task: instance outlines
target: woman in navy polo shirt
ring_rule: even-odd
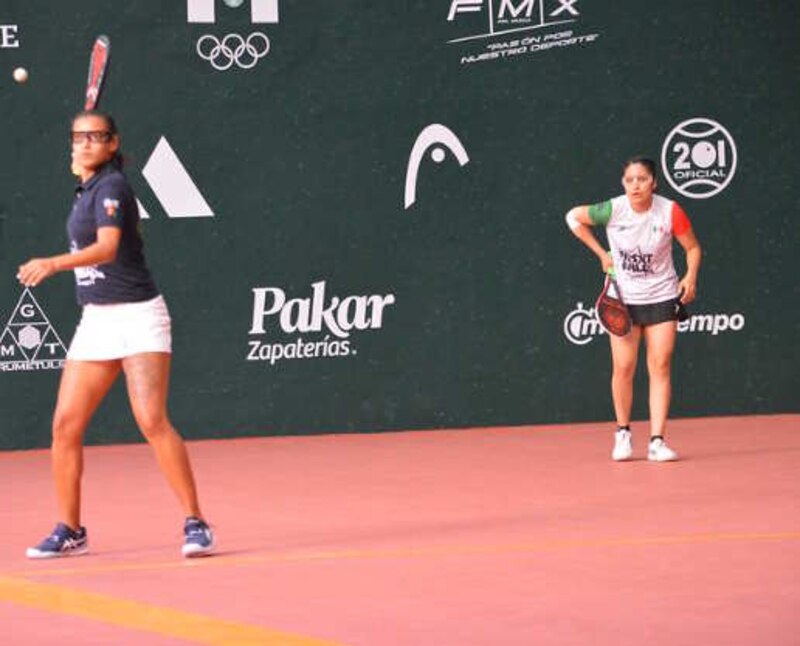
[[[214,549],[213,535],[201,513],[192,470],[184,442],[169,420],[166,407],[171,355],[171,326],[169,314],[146,265],[138,227],[140,220],[135,196],[121,169],[120,140],[114,120],[107,114],[88,110],[74,117],[71,134],[73,170],[81,179],[67,224],[71,253],[30,260],[19,267],[18,278],[23,285],[33,287],[59,271],[74,270],[78,302],[83,306],[82,317],[69,349],[61,379],[53,422],[52,458],[56,492],[62,518],[51,535],[27,551],[28,558],[47,558],[86,553],[88,548],[87,533],[80,520],[81,480],[83,465],[83,436],[90,420],[120,372],[124,373],[131,407],[137,424],[155,452],[157,462],[178,497],[186,516],[183,553],[186,557],[207,554]]]

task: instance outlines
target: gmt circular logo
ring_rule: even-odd
[[[698,117],[686,120],[674,127],[665,140],[662,150],[661,160],[663,172],[671,186],[681,194],[691,198],[702,199],[708,198],[722,191],[731,181],[735,173],[737,162],[737,153],[734,140],[725,127],[711,119]]]

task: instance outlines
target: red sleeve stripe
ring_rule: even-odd
[[[671,216],[672,214],[672,230],[674,235],[679,236],[691,230],[691,224],[688,217],[685,212],[678,203],[673,202]]]

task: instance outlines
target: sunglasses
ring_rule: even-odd
[[[95,143],[109,143],[114,135],[109,131],[72,131],[70,134],[72,144],[81,144],[86,142]]]

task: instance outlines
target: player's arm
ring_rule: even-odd
[[[672,230],[674,236],[685,251],[687,268],[686,273],[679,283],[679,288],[681,292],[681,302],[690,303],[696,298],[697,280],[702,254],[700,245],[695,235],[688,217],[679,204],[673,202],[672,211]]]
[[[596,206],[581,205],[573,208],[567,213],[565,218],[568,225],[573,234],[597,256],[601,263],[602,269],[606,273],[613,265],[613,260],[611,255],[600,243],[595,236],[591,228],[596,224],[596,219],[589,211]]]
[[[120,228],[113,226],[105,226],[97,228],[97,241],[78,251],[49,257],[31,259],[19,267],[17,277],[20,282],[27,287],[35,286],[56,273],[81,267],[105,264],[113,261],[116,257],[122,233]]]
[[[686,273],[679,283],[679,287],[682,291],[681,301],[684,303],[690,303],[695,299],[697,290],[697,278],[701,262],[702,252],[700,245],[691,227],[685,232],[676,236],[676,238],[685,251],[687,268]]]

